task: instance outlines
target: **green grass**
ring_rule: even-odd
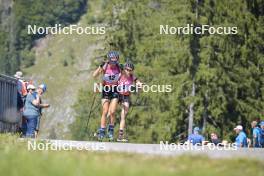
[[[14,175],[41,176],[54,175],[58,176],[77,175],[94,175],[98,176],[103,175],[112,176],[127,175],[125,176],[136,175],[152,176],[155,175],[172,175],[191,176],[189,175],[202,176],[217,176],[230,175],[234,176],[245,175],[250,175],[259,176],[264,174],[264,164],[259,161],[240,159],[220,159],[216,160],[198,156],[192,157],[188,156],[174,157],[164,157],[140,155],[136,154],[93,152],[83,151],[28,151],[27,146],[25,142],[18,142],[17,136],[7,135],[0,135],[0,167],[1,175],[16,176]]]

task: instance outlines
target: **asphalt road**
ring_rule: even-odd
[[[128,143],[106,142],[82,141],[57,140],[53,140],[43,139],[48,143],[50,148],[51,146],[57,150],[72,150],[70,149],[77,150],[95,151],[106,152],[123,152],[143,154],[151,155],[168,156],[191,155],[200,155],[207,156],[211,158],[217,158],[215,159],[224,158],[250,158],[255,159],[264,160],[264,149],[254,148],[245,148],[223,147],[219,147],[217,148],[205,146],[193,147],[185,145],[178,146],[171,144],[166,145],[166,143],[160,144],[140,144]]]

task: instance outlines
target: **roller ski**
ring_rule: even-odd
[[[117,140],[117,142],[122,142],[125,143],[129,141],[124,137],[124,135],[123,130],[119,130],[119,134]]]
[[[114,140],[114,138],[112,134],[108,134],[108,138],[109,142],[113,142]]]
[[[128,139],[124,138],[117,138],[117,142],[127,143],[128,141]]]

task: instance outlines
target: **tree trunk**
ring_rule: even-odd
[[[192,134],[193,124],[193,119],[194,113],[193,106],[194,108],[194,103],[192,102],[189,106],[189,110],[188,125],[188,135],[191,135]],[[191,96],[194,97],[195,95],[195,85],[194,80],[192,86],[192,91]]]

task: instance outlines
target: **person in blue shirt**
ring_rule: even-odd
[[[247,137],[245,133],[243,131],[243,127],[241,125],[237,125],[234,129],[237,135],[236,140],[235,138],[235,143],[237,147],[247,147]]]
[[[27,89],[28,91],[27,97],[26,98],[24,110],[23,115],[25,116],[26,120],[27,129],[26,130],[26,136],[24,137],[34,138],[35,136],[35,130],[37,123],[37,119],[40,114],[39,108],[40,100],[40,96],[42,95],[35,95],[34,90],[35,92],[35,88],[36,89],[34,85],[28,85]]]
[[[192,133],[189,137],[188,135],[188,141],[194,145],[201,144],[203,143],[204,139],[205,138],[201,135],[199,133],[200,130],[199,127],[195,127],[193,130],[193,135]]]
[[[263,121],[261,122],[260,123],[260,128],[261,126],[260,131],[260,144],[263,149],[264,147],[264,121]]]
[[[35,132],[35,138],[37,138],[39,132],[40,126],[40,122],[42,115],[42,109],[45,108],[49,108],[50,106],[51,105],[42,103],[42,98],[40,98],[39,111],[40,115],[38,116],[37,121]],[[37,97],[38,95],[42,95],[47,91],[47,87],[46,84],[40,84],[38,87],[36,92],[34,92],[34,96]]]
[[[257,125],[258,124],[257,121],[252,121],[251,124],[253,134],[252,139],[252,147],[257,148],[261,147],[260,146],[261,130]]]

